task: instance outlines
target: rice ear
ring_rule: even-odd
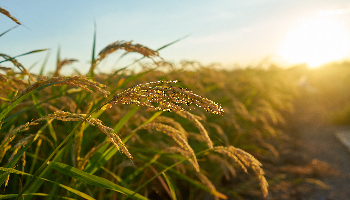
[[[159,81],[142,84],[129,88],[115,96],[110,101],[106,102],[106,106],[108,107],[113,104],[135,104],[141,106],[146,106],[157,110],[178,112],[176,111],[187,111],[184,107],[188,106],[192,104],[202,108],[211,113],[221,115],[223,111],[222,107],[218,104],[206,98],[200,96],[187,89],[169,86],[158,86],[157,84],[163,83],[164,84],[176,83],[179,81]]]
[[[0,7],[0,13],[1,13],[8,17],[13,21],[19,25],[21,25],[21,23],[15,18],[6,10]]]
[[[212,140],[211,140],[207,131],[199,121],[196,117],[196,116],[190,113],[191,112],[183,111],[178,111],[177,113],[181,116],[182,116],[190,120],[198,129],[202,136],[205,140],[207,144],[210,149],[213,149],[213,145],[214,147]]]
[[[63,60],[59,60],[57,63],[56,71],[54,72],[54,76],[59,76],[59,73],[63,66],[79,61],[75,59],[65,59]]]
[[[138,128],[139,129],[153,129],[163,133],[169,136],[170,137],[184,150],[179,153],[183,153],[187,155],[185,156],[191,157],[193,160],[193,166],[195,167],[196,171],[199,171],[199,166],[197,161],[196,156],[191,146],[189,145],[187,140],[183,138],[183,134],[178,130],[170,126],[163,124],[152,122],[150,122]]]
[[[98,64],[99,63],[106,57],[110,54],[120,49],[123,49],[128,52],[133,52],[138,53],[146,57],[150,58],[158,56],[156,57],[160,56],[159,55],[158,51],[155,51],[149,48],[139,44],[132,44],[132,41],[127,42],[125,41],[117,41],[115,42],[110,44],[100,51],[97,58],[93,60],[90,70],[90,72],[94,71],[94,70]]]
[[[221,154],[226,155],[232,158],[241,166],[243,170],[247,173],[247,170],[245,166],[250,167],[258,178],[260,187],[264,197],[265,199],[268,194],[268,183],[264,175],[264,172],[262,168],[261,169],[262,164],[254,157],[250,154],[242,150],[243,149],[236,148],[232,146],[227,147],[219,146],[215,146],[213,150]]]

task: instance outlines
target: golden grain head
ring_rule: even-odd
[[[107,86],[89,79],[83,76],[64,76],[62,77],[53,77],[49,79],[45,77],[39,80],[28,87],[20,93],[14,101],[20,97],[42,86],[51,84],[51,86],[70,85],[68,86],[78,87],[88,92],[93,93],[93,91],[89,88],[91,88],[101,93],[106,97],[110,94],[110,92],[102,88]]]
[[[247,171],[246,166],[251,168],[255,174],[258,178],[260,187],[264,197],[268,196],[268,183],[265,178],[263,169],[261,167],[262,165],[255,157],[241,149],[230,146],[228,147],[218,146],[213,148],[214,151],[224,155],[226,155],[232,158],[240,165],[243,170],[247,173]]]
[[[19,25],[21,25],[21,23],[15,18],[6,10],[0,7],[0,13],[1,13],[8,17],[13,21]]]
[[[121,93],[113,97],[114,98],[110,101],[106,103],[111,104],[135,104],[141,106],[146,106],[152,108],[156,110],[169,111],[186,111],[186,109],[190,109],[189,106],[193,104],[204,109],[209,112],[216,114],[222,114],[223,110],[221,106],[214,102],[210,100],[195,94],[191,91],[186,89],[170,86],[160,86],[157,84],[165,84],[176,83],[179,81],[158,81],[138,85],[127,89]]]
[[[190,113],[191,112],[183,111],[179,111],[176,113],[182,113],[179,115],[185,115],[187,119],[189,119],[198,129],[200,133],[206,142],[209,148],[212,149],[214,145],[213,144],[212,140],[211,140],[207,131],[204,127],[199,121],[196,116]]]
[[[119,49],[123,49],[128,52],[134,52],[139,53],[146,57],[150,57],[159,56],[158,52],[151,49],[149,49],[149,48],[139,44],[132,44],[132,41],[127,42],[125,41],[118,41],[110,44],[102,50],[101,51],[99,54],[99,59],[102,60],[108,55],[114,52]]]
[[[79,61],[75,59],[63,59],[65,60],[60,60],[57,62],[57,66],[56,70],[54,74],[56,76],[58,76],[60,71],[63,66],[73,63]]]
[[[139,129],[143,129],[156,130],[165,134],[172,138],[181,148],[184,151],[180,151],[180,153],[185,153],[187,157],[192,157],[190,158],[194,161],[192,162],[191,162],[196,170],[197,171],[199,171],[199,166],[197,161],[196,156],[192,148],[188,143],[187,139],[185,139],[183,133],[171,126],[159,123],[151,122],[150,122],[138,128]]]

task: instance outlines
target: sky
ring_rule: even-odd
[[[94,22],[96,22],[96,47],[97,53],[109,44],[119,40],[131,41],[139,43],[152,49],[156,49],[168,43],[183,37],[188,36],[179,42],[160,51],[160,56],[168,61],[177,62],[184,60],[198,61],[204,64],[219,63],[227,67],[232,67],[238,64],[244,66],[253,65],[265,60],[284,63],[303,62],[300,56],[288,61],[280,55],[283,48],[291,49],[295,39],[288,42],[288,38],[297,37],[295,32],[304,22],[317,15],[330,16],[342,25],[345,37],[350,37],[350,1],[344,0],[214,0],[171,1],[167,0],[105,0],[101,1],[91,0],[64,0],[56,1],[38,0],[32,1],[6,0],[0,0],[0,6],[8,11],[23,24],[4,35],[0,39],[0,52],[11,56],[15,56],[35,49],[50,48],[48,71],[53,71],[58,46],[61,50],[61,58],[78,59],[79,63],[74,64],[75,68],[82,72],[86,72],[91,55],[94,29]],[[39,70],[47,53],[38,53],[18,58],[26,68],[37,62],[32,70]],[[4,15],[0,15],[0,34],[16,24]],[[99,71],[106,71],[115,69],[113,63],[117,59],[116,55],[107,58],[108,62]],[[346,50],[348,41],[344,38],[338,42]],[[344,50],[345,57],[349,59],[350,53]],[[308,32],[299,31],[299,35],[308,34]],[[308,43],[310,38],[297,46]],[[331,44],[335,43],[331,39],[327,39]],[[125,62],[135,58],[130,56]],[[311,51],[316,51],[315,47],[311,47]],[[315,57],[323,57],[320,53]],[[333,48],[339,49],[339,45]]]

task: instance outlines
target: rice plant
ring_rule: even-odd
[[[3,59],[1,62],[10,66],[0,66],[0,140],[1,181],[3,193],[0,198],[34,199],[40,196],[48,198],[123,199],[202,199],[209,194],[216,199],[243,198],[244,192],[261,188],[261,197],[266,198],[268,194],[268,184],[261,164],[252,154],[278,156],[278,151],[267,139],[277,140],[280,133],[277,126],[284,122],[281,112],[290,111],[293,94],[293,87],[281,78],[282,70],[274,69],[219,70],[214,66],[204,66],[195,62],[184,62],[177,65],[166,62],[159,56],[159,52],[142,45],[124,41],[117,41],[108,45],[95,56],[95,41],[94,39],[90,71],[85,75],[61,76],[62,68],[75,63],[77,59],[61,59],[58,53],[55,71],[46,75],[32,73],[17,60],[17,56],[12,57],[4,53],[0,54]],[[152,62],[140,64],[141,71],[135,72],[125,67],[110,74],[96,73],[96,69],[105,58],[120,50],[125,52],[121,57],[130,52],[138,53]],[[17,23],[21,24],[5,10],[0,8],[2,13]],[[23,54],[27,56],[45,50],[36,50]],[[186,88],[192,88],[195,92]]]

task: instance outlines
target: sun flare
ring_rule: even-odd
[[[280,51],[280,55],[290,63],[305,63],[312,67],[316,67],[325,63],[342,59],[350,55],[350,35],[344,25],[334,19],[322,17],[318,17],[312,19],[306,20],[300,24],[293,30],[290,33],[285,40]]]

